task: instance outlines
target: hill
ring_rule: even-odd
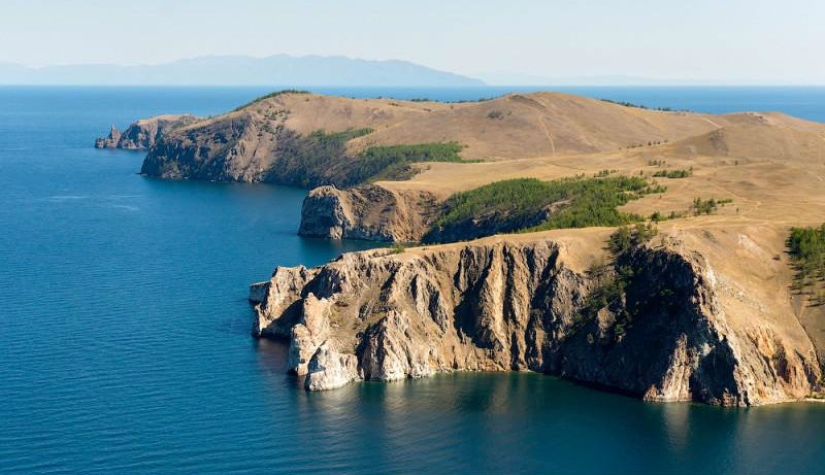
[[[737,117],[716,117],[712,120],[706,115],[650,111],[564,94],[513,94],[486,101],[450,104],[426,101],[403,101],[391,99],[353,99],[287,91],[262,98],[224,115],[199,122],[169,135],[162,146],[150,153],[144,172],[151,175],[249,181],[268,181],[265,171],[278,161],[285,145],[323,130],[325,136],[356,130],[369,131],[346,139],[347,156],[352,157],[371,147],[455,142],[462,146],[461,157],[466,160],[504,161],[576,154],[589,154],[654,143],[671,142],[711,132],[723,124],[736,124]],[[199,149],[198,159],[189,163],[178,151]],[[177,168],[186,167],[186,172],[164,169],[167,160]],[[339,184],[332,178],[309,185]],[[220,175],[202,175],[220,170]],[[233,158],[226,164],[228,154]]]
[[[775,113],[743,113],[719,115],[649,110],[558,93],[512,94],[485,101],[458,103],[380,99],[351,99],[288,91],[261,98],[224,115],[199,121],[168,133],[150,150],[141,172],[158,177],[279,183],[318,189],[309,194],[301,232],[311,235],[418,241],[444,209],[440,205],[452,195],[505,179],[532,178],[547,180],[600,174],[638,176],[669,189],[625,204],[622,209],[644,216],[689,214],[694,198],[735,199],[740,218],[754,215],[753,206],[759,202],[759,216],[772,215],[812,222],[823,217],[817,187],[825,173],[825,126]],[[785,213],[785,208],[801,202],[809,203],[805,213]],[[403,223],[417,222],[414,233]],[[685,175],[680,179],[667,177],[680,171]]]
[[[425,247],[391,249],[353,255],[315,269],[278,269],[270,281],[253,286],[251,299],[258,302],[257,336],[288,336],[300,361],[292,370],[309,373],[308,389],[327,389],[363,379],[391,380],[453,369],[480,370],[530,369],[615,388],[652,400],[689,400],[728,405],[754,405],[802,399],[822,394],[825,356],[825,295],[818,263],[803,264],[785,251],[792,228],[825,223],[825,125],[774,113],[747,112],[721,115],[651,110],[557,93],[517,94],[471,103],[339,98],[289,91],[260,98],[229,113],[169,130],[149,149],[142,172],[155,177],[277,183],[312,188],[303,204],[301,235],[429,243]]]

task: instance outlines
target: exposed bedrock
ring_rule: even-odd
[[[277,268],[269,282],[253,285],[249,298],[257,303],[254,335],[289,339],[290,370],[306,375],[305,384],[308,390],[325,390],[362,380],[390,381],[448,371],[536,371],[626,392],[651,401],[692,401],[731,406],[760,405],[804,398],[818,390],[822,375],[811,343],[801,347],[754,307],[745,327],[732,327],[720,302],[730,296],[703,255],[680,247],[640,247],[620,257],[617,265],[633,270],[619,297],[593,312],[593,294],[602,283],[589,273],[567,263],[574,260],[567,241],[546,238],[512,239],[493,238],[468,243],[409,250],[396,254],[383,250],[346,254],[327,265],[311,268]]]
[[[366,185],[344,190],[331,186],[324,186],[311,190],[303,202],[299,232],[302,236],[340,239],[345,238],[397,242],[418,242],[429,228],[438,211],[436,197],[430,193],[419,191],[401,191],[389,190],[378,185]]]
[[[264,134],[247,114],[242,114],[230,121],[216,123],[209,121],[180,129],[161,138],[149,151],[142,165],[141,174],[149,176],[170,179],[191,179],[213,181],[262,182],[269,164],[271,152],[274,142],[272,134]]]
[[[133,123],[122,133],[118,131],[116,127],[112,126],[108,137],[98,137],[95,142],[95,148],[103,148],[135,150],[149,150],[166,132],[194,123],[198,119],[190,115],[164,115],[146,119],[139,120]]]

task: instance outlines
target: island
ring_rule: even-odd
[[[308,390],[333,389],[355,381],[415,378],[450,371],[536,371],[654,401],[690,401],[729,406],[751,406],[822,397],[825,340],[825,126],[778,113],[748,112],[720,115],[664,110],[556,93],[513,94],[474,102],[446,103],[427,100],[353,99],[289,90],[261,97],[228,113],[159,131],[149,148],[140,173],[156,178],[270,183],[308,188],[298,232],[305,236],[383,241],[389,247],[344,255],[320,268],[278,267],[268,281],[251,285],[249,297],[256,309],[253,335],[289,340],[289,370],[301,375]]]

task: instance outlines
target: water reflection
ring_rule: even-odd
[[[283,414],[273,416],[281,430],[291,430],[290,443],[313,452],[312,466],[317,470],[331,469],[354,472],[535,473],[540,472],[569,473],[707,473],[730,472],[767,473],[784,472],[817,473],[819,466],[809,462],[821,459],[824,446],[817,434],[825,420],[825,407],[816,404],[788,405],[750,409],[728,409],[683,403],[670,404],[646,403],[629,397],[601,392],[542,375],[527,373],[456,373],[386,384],[373,382],[349,385],[337,391],[305,393],[296,379],[270,370],[286,368],[286,344],[261,342],[259,361],[274,394],[289,398],[289,422]]]
[[[301,261],[302,264],[309,266],[323,264],[320,262],[316,262],[319,255],[329,255],[338,256],[343,253],[371,249],[377,247],[382,247],[381,243],[367,241],[349,240],[336,240],[316,238],[302,238],[299,242],[299,251],[302,256],[306,256],[307,260]]]

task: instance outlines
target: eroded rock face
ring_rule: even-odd
[[[302,266],[289,268],[281,267],[277,268],[268,282],[251,285],[249,299],[253,302],[267,301],[266,307],[262,307],[258,313],[253,328],[253,334],[260,336],[271,336],[290,337],[294,326],[299,323],[303,315],[303,300],[302,291],[304,287],[317,272],[314,268],[309,270]]]
[[[107,137],[98,137],[95,141],[95,148],[99,149],[108,148],[118,148],[118,144],[121,136],[121,134],[113,124]]]
[[[437,201],[434,195],[419,191],[408,191],[400,192],[384,188],[378,185],[365,185],[345,190],[341,190],[331,186],[324,186],[311,190],[303,202],[299,232],[301,236],[340,239],[344,238],[395,242],[418,242],[429,228],[437,213]]]
[[[309,363],[307,378],[305,380],[306,390],[315,391],[335,389],[341,387],[358,378],[358,362],[356,356],[352,354],[341,354],[325,342],[318,347]]]
[[[206,120],[191,127],[176,130],[162,137],[149,151],[142,165],[141,174],[156,177],[170,179],[190,179],[216,181],[262,182],[273,159],[273,151],[277,145],[275,134],[264,131],[262,127],[269,129],[268,124],[257,124],[249,113],[236,113],[231,120],[218,122]]]
[[[320,268],[278,268],[269,282],[253,288],[251,295],[263,297],[256,307],[258,317],[253,330],[256,336],[289,336],[292,372],[307,373],[306,387],[311,390],[335,388],[352,381],[371,380],[390,381],[453,370],[486,371],[532,370],[620,390],[654,401],[690,401],[739,406],[774,403],[806,397],[818,389],[822,376],[812,346],[795,347],[755,311],[748,328],[732,328],[727,322],[714,272],[701,254],[670,248],[640,248],[624,256],[621,264],[636,269],[622,296],[589,318],[583,309],[597,284],[586,272],[575,271],[567,263],[570,256],[566,243],[539,239],[514,241],[487,240],[391,254],[384,250],[348,254]]]
[[[164,115],[133,122],[122,134],[113,125],[108,136],[97,138],[95,142],[95,148],[103,148],[135,150],[147,150],[153,146],[159,138],[169,131],[188,125],[197,121],[196,117],[189,115]]]

